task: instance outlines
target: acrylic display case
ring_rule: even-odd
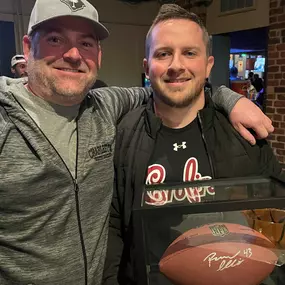
[[[159,263],[164,253],[171,243],[188,230],[201,227],[207,224],[218,225],[218,231],[225,231],[223,225],[228,223],[233,224],[243,225],[254,229],[269,239],[274,245],[273,250],[277,257],[272,273],[261,282],[262,285],[285,285],[285,183],[274,178],[254,177],[223,179],[190,182],[173,185],[146,185],[141,198],[136,201],[133,213],[136,262],[137,266],[135,270],[141,285],[161,285],[176,285],[160,272]],[[199,259],[195,265],[199,267]]]

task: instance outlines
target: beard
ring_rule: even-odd
[[[161,101],[165,104],[170,107],[177,108],[183,108],[191,106],[200,96],[204,88],[205,81],[201,80],[197,82],[187,90],[187,87],[176,87],[170,88],[166,86],[158,86],[160,85],[153,82],[151,82],[151,85],[154,91],[155,96]],[[185,94],[182,96],[180,95]]]
[[[64,76],[64,80],[62,77],[61,79],[54,75],[49,72],[45,72],[47,65],[43,63],[32,58],[29,58],[28,65],[28,78],[29,84],[33,90],[37,89],[38,93],[37,95],[48,101],[55,102],[61,102],[68,105],[76,102],[75,104],[82,102],[87,94],[90,90],[94,84],[96,80],[96,75],[87,77],[80,81],[76,84],[68,84],[68,82],[74,81],[74,78],[68,76]]]

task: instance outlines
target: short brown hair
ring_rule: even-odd
[[[172,19],[185,19],[194,22],[199,25],[199,26],[202,30],[203,34],[203,39],[205,43],[206,47],[206,52],[207,56],[210,56],[212,51],[211,40],[211,38],[208,33],[205,26],[202,21],[201,18],[194,13],[190,12],[178,5],[174,4],[166,4],[162,5],[147,34],[146,39],[145,46],[145,50],[146,58],[150,57],[149,56],[152,31],[156,25],[162,22]]]

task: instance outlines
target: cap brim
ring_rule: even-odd
[[[110,34],[108,30],[105,26],[98,22],[94,22],[92,21],[93,25],[94,23],[96,35],[97,36],[99,40],[103,40],[107,38]]]
[[[26,63],[26,60],[24,59],[23,59],[16,61],[12,61],[11,63],[11,67],[13,67],[19,63]]]
[[[94,21],[89,18],[84,17],[79,15],[73,16],[69,15],[71,16],[70,17],[76,17],[80,18],[85,19],[92,23],[95,28],[94,30],[95,30],[96,35],[99,40],[103,40],[107,38],[110,34],[107,28],[102,24],[98,22]],[[62,17],[69,17],[69,16],[61,15],[59,15],[59,16],[47,19],[46,20],[41,22],[36,25],[32,26],[30,31],[28,31],[28,35],[29,34],[37,28],[43,24],[46,23],[51,20]]]

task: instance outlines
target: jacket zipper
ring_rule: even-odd
[[[82,229],[81,221],[80,216],[79,197],[79,189],[76,178],[74,181],[75,192],[76,208],[76,209],[78,225],[79,231],[80,239],[82,250],[84,265],[84,271],[85,285],[88,285],[88,279],[87,262],[87,256],[86,251],[83,234]]]
[[[210,156],[208,147],[204,134],[204,127],[201,117],[200,112],[198,112],[198,117],[201,129],[202,137],[202,139],[204,143],[209,162],[212,175],[212,178],[215,178],[214,168],[213,165],[211,156]]]
[[[82,250],[83,259],[84,263],[84,269],[85,285],[88,285],[88,276],[87,261],[87,257],[85,244],[83,234],[81,221],[80,212],[79,193],[79,189],[77,180],[77,176],[78,156],[78,141],[79,143],[78,136],[78,123],[76,120],[76,131],[77,135],[76,140],[77,140],[76,147],[76,155],[75,174],[74,185],[75,195],[76,209],[78,225],[80,239]]]
[[[56,149],[51,142],[39,127],[34,120],[24,108],[21,104],[17,99],[15,99],[16,101],[27,115],[34,123],[40,131],[44,137],[46,139],[57,154],[67,170],[73,182],[75,194],[76,211],[78,224],[80,240],[82,249],[83,260],[84,264],[84,285],[88,285],[88,276],[87,261],[87,257],[85,245],[84,241],[82,228],[80,216],[79,197],[79,188],[77,180],[77,174],[78,154],[78,122],[76,121],[77,142],[76,145],[76,155],[75,174],[75,178],[73,178],[73,176],[66,164]]]

